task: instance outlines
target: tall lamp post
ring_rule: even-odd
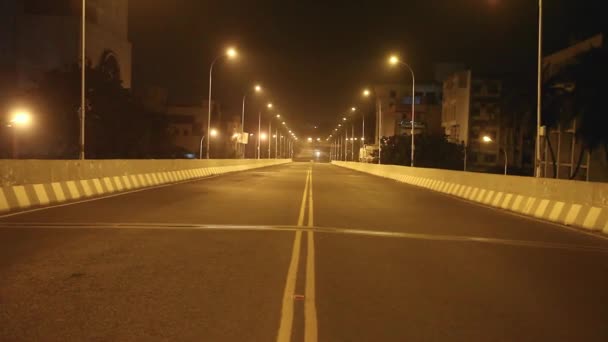
[[[79,159],[84,161],[85,157],[85,125],[86,103],[86,89],[85,85],[86,77],[86,0],[82,0],[81,27],[81,86],[80,123],[80,131],[79,154]]]
[[[542,0],[538,0],[538,46],[537,69],[537,125],[536,129],[535,168],[535,177],[540,177],[540,128],[541,124],[542,104],[542,43],[543,41],[542,36],[543,32],[542,28],[543,22],[543,4]]]
[[[241,132],[241,137],[243,136],[244,132],[245,111],[246,99],[249,91],[246,91],[244,94],[242,104],[242,113]],[[259,93],[262,91],[262,87],[259,85],[255,85],[253,89],[255,93]],[[246,153],[243,153],[243,157],[244,159],[244,154]]]
[[[411,123],[412,127],[411,128],[411,167],[414,167],[415,147],[415,88],[415,75],[413,69],[406,63],[400,60],[397,56],[394,55],[389,58],[389,63],[392,65],[396,65],[398,64],[406,67],[410,71],[412,79],[412,97],[411,112],[412,110]]]
[[[211,64],[209,72],[209,83],[208,106],[208,113],[207,128],[207,132],[210,132],[211,126],[211,120],[212,98],[212,81],[213,69],[216,62],[220,59],[225,57],[229,59],[233,59],[237,57],[237,52],[234,48],[230,48],[226,50],[225,54],[220,55],[215,58]],[[210,158],[209,152],[210,150],[209,138],[206,149],[206,159]]]

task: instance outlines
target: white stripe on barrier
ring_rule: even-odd
[[[498,192],[494,198],[494,200],[492,202],[492,206],[497,207],[499,206],[500,201],[503,197],[504,193],[502,192]]]
[[[463,195],[461,197],[465,198],[469,198],[469,195],[472,193],[470,192],[474,189],[470,186],[467,186],[465,191]]]
[[[0,211],[5,211],[9,210],[9,206],[8,201],[4,193],[4,191],[1,187],[0,190]]]
[[[64,202],[66,199],[66,197],[62,187],[61,188],[61,184],[58,182],[52,182],[51,185],[53,191],[56,199],[59,202]]]
[[[548,206],[550,201],[546,199],[542,199],[539,204],[539,205],[536,210],[534,216],[539,218],[543,218],[546,210]]]
[[[43,184],[34,184],[33,187],[37,198],[40,205],[46,205],[50,203],[50,201]]]
[[[76,185],[75,181],[67,181],[66,184],[70,195],[70,199],[78,199],[81,197]]]
[[[104,193],[103,188],[99,179],[96,178],[92,180],[95,191],[97,195],[100,195]]]
[[[128,177],[127,176],[123,176],[121,177],[123,184],[127,190],[132,188],[132,185]]]
[[[578,216],[582,207],[582,205],[576,204],[572,204],[565,219],[564,223],[567,225],[571,225],[575,223]]]
[[[495,193],[495,191],[494,190],[490,190],[487,194],[485,198],[484,200],[483,198],[483,203],[488,204],[490,203]]]
[[[129,178],[134,188],[139,188],[140,186],[140,184],[136,175],[130,175]]]
[[[122,191],[124,187],[120,179],[120,177],[114,175],[113,180],[117,191]]]
[[[478,202],[482,202],[483,199],[486,193],[486,189],[480,189],[480,191],[478,195],[475,200]]]
[[[549,215],[549,220],[557,222],[562,212],[565,205],[565,203],[560,201],[557,201],[554,205],[554,206]]]
[[[110,177],[104,177],[103,180],[103,182],[107,189],[107,191],[111,193],[115,191],[111,180]]]
[[[144,187],[148,186],[149,183],[148,183],[144,174],[138,174],[137,177],[141,186]]]
[[[514,194],[508,193],[505,197],[502,204],[501,203],[501,208],[506,209],[507,209],[511,200]]]
[[[30,206],[31,206],[31,204],[24,186],[13,186],[13,191],[16,197],[18,205],[21,208],[26,208]]]
[[[89,197],[93,195],[92,191],[89,185],[87,180],[81,180],[79,181],[83,189],[85,197]]]
[[[519,212],[523,211],[523,208],[521,206],[522,202],[524,198],[522,195],[517,195],[511,208],[514,211]]]
[[[531,214],[533,207],[536,201],[536,198],[532,197],[529,197],[524,206],[523,212],[527,214]]]
[[[582,225],[585,228],[590,229],[594,229],[596,225],[598,219],[601,212],[601,208],[595,207],[591,207]]]

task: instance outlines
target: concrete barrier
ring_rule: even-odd
[[[415,168],[392,165],[383,165],[349,162],[333,161],[332,164],[440,192],[486,205],[511,211],[521,214],[562,224],[574,226],[594,231],[601,231],[608,235],[608,184],[565,180],[476,173],[435,169]]]
[[[226,173],[288,163],[288,159],[253,160],[243,159],[241,160],[74,160],[0,160],[0,213],[56,204],[137,189],[199,178]]]

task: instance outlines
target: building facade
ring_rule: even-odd
[[[448,141],[464,145],[467,149],[467,159],[470,169],[477,169],[481,170],[504,164],[504,152],[507,148],[500,129],[502,82],[497,79],[472,77],[472,70],[465,70],[453,74],[443,82],[443,99],[441,119],[441,123]],[[483,142],[484,135],[490,137],[492,142]]]
[[[78,64],[81,56],[81,0],[5,0],[1,3],[0,14],[0,71],[5,82],[4,87],[23,89],[34,87],[46,71]],[[86,57],[91,66],[103,68],[120,80],[125,88],[131,88],[131,44],[128,39],[128,0],[88,0],[86,11]]]

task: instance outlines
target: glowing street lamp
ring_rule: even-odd
[[[246,99],[248,94],[246,91],[243,97],[242,108],[242,116],[241,129],[241,133],[244,133],[245,110]],[[254,93],[258,93],[258,94],[262,92],[262,88],[261,85],[257,84],[253,87]],[[244,157],[244,152],[243,154],[243,159]]]
[[[501,148],[499,145],[499,149],[503,151],[504,155],[504,161],[505,159],[504,166],[504,175],[507,175],[508,157],[507,153],[505,148]],[[486,135],[485,134],[482,138],[482,141],[487,144],[493,143],[494,141],[490,136]]]
[[[265,141],[267,138],[267,134],[263,132],[260,134],[260,136],[261,140]]]
[[[273,108],[273,104],[272,103],[268,103],[267,106],[267,108],[272,109]]]
[[[211,137],[217,137],[219,134],[217,130],[215,129],[211,129],[210,134]]]
[[[224,54],[218,56],[212,61],[209,72],[209,88],[208,105],[207,132],[211,133],[211,119],[212,97],[212,83],[213,69],[216,62],[221,58],[234,59],[236,58],[238,54],[236,49],[232,47],[229,47]],[[206,154],[206,158],[209,159],[210,144],[207,142]]]
[[[412,107],[411,109],[412,113],[411,118],[411,167],[414,167],[415,149],[415,75],[413,69],[406,63],[400,60],[398,56],[393,55],[389,57],[388,63],[394,66],[398,64],[406,67],[410,71],[412,79],[412,94],[411,103]]]
[[[16,127],[25,127],[30,125],[32,120],[31,114],[28,111],[24,110],[19,110],[14,112],[10,120],[11,126]]]
[[[369,97],[371,94],[370,90],[366,89],[364,90],[363,91],[363,96],[365,97]]]

